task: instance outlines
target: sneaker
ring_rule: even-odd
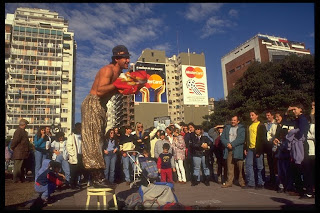
[[[305,193],[307,194],[303,194],[302,197],[301,195],[299,199],[310,199],[315,197],[311,194],[309,193]]]

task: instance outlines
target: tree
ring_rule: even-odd
[[[304,105],[306,112],[309,112],[311,108],[311,103],[314,99],[314,57],[310,55],[301,56],[291,55],[286,57],[281,61],[277,63],[271,62],[262,63],[256,62],[251,65],[240,79],[236,83],[235,87],[230,92],[226,101],[220,100],[215,107],[215,113],[210,116],[210,124],[215,125],[230,120],[230,116],[235,114],[239,116],[240,119],[246,123],[250,122],[249,115],[249,111],[253,109],[257,110],[262,113],[260,116],[264,117],[263,111],[268,110],[275,110],[284,112],[291,104],[299,102]]]

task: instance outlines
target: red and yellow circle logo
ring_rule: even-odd
[[[195,78],[193,77],[200,79],[203,77],[204,73],[202,69],[198,67],[194,68],[192,67],[187,67],[185,71],[186,75],[190,78]]]
[[[163,85],[163,81],[164,81],[161,76],[160,76],[156,74],[152,74],[148,79],[148,81],[146,85],[147,88],[151,88],[150,87],[154,89],[158,89],[159,87]]]

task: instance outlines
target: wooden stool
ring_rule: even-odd
[[[115,189],[109,188],[94,188],[90,187],[88,188],[87,189],[87,195],[86,210],[88,210],[90,202],[90,196],[93,195],[97,196],[97,205],[98,209],[100,209],[100,205],[99,196],[103,196],[103,203],[105,211],[107,209],[106,196],[109,195],[113,195],[113,199],[116,211],[118,209],[116,197],[115,193]]]

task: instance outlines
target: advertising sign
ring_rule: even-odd
[[[184,104],[187,105],[208,105],[208,91],[207,87],[206,68],[204,67],[190,66],[186,65],[182,65],[182,74],[183,92],[183,96]]]
[[[154,103],[167,103],[166,83],[165,64],[144,63],[138,62],[135,65],[135,70],[144,70],[147,72],[148,76],[148,81],[145,87],[141,88],[139,92],[135,95],[135,102]]]

